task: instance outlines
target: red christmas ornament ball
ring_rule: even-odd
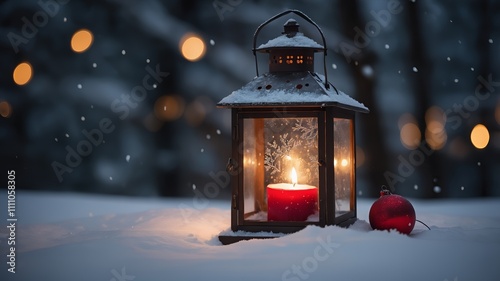
[[[408,200],[401,196],[393,194],[386,194],[381,191],[381,197],[374,202],[369,211],[369,219],[371,227],[378,230],[386,230],[395,229],[401,233],[406,234],[410,234],[415,225],[416,219],[415,211],[412,205]]]

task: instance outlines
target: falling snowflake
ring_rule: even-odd
[[[97,63],[93,63],[92,67],[93,65],[93,68],[97,68]]]
[[[385,49],[389,49],[390,48],[389,44],[385,44],[385,47],[384,45]]]
[[[451,58],[449,57],[447,57],[447,61],[451,61]]]
[[[130,155],[126,155],[125,159],[128,163],[130,160]]]
[[[127,51],[123,50],[121,51],[122,55],[125,55],[127,53],[125,52]]]
[[[417,67],[413,67],[413,71],[415,72],[419,72],[418,71]]]
[[[55,138],[55,141],[58,142],[58,138]]]
[[[67,133],[64,135],[68,138],[69,138],[69,134]]]
[[[113,179],[112,175],[111,177],[110,175],[109,180],[112,181]]]
[[[493,43],[493,39],[490,38],[488,41],[491,45]]]
[[[470,71],[474,71],[475,70],[474,67],[469,68],[472,70]]]
[[[215,42],[212,38],[210,41],[210,45],[214,46],[215,44]]]
[[[477,165],[480,166],[481,166],[481,162],[478,162]]]
[[[436,193],[440,193],[441,191],[441,187],[437,186],[434,186],[433,191]]]
[[[63,19],[64,22],[67,22],[67,18],[65,16]]]
[[[153,88],[157,89],[155,88],[157,88],[157,84],[155,84],[157,83],[153,84]]]
[[[211,135],[209,134],[207,134],[206,137],[206,139],[209,139],[207,140],[211,139]]]
[[[192,184],[192,189],[195,190],[196,189],[196,185],[194,184]]]
[[[454,81],[456,83],[460,82],[459,81],[459,79],[455,78]]]
[[[362,68],[362,72],[365,77],[372,77],[373,75],[373,68],[369,65],[364,65]]]
[[[465,189],[464,186],[461,186],[460,190],[461,189],[463,191]]]
[[[219,136],[221,133],[222,132],[218,129],[217,128],[216,132]]]
[[[148,59],[150,58],[146,59],[146,63],[150,63],[150,59]]]
[[[415,190],[418,190],[418,185],[415,184],[414,187]]]
[[[332,68],[335,69],[337,69],[337,65],[336,64],[332,64]]]
[[[81,118],[81,121],[85,121],[86,120],[84,116],[81,116],[80,120]]]
[[[200,151],[201,151],[202,154],[204,151],[204,149],[202,147]]]
[[[77,84],[77,88],[80,89],[82,89],[82,84]]]

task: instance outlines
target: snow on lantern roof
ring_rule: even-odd
[[[240,89],[232,92],[231,94],[220,101],[216,106],[229,108],[238,107],[296,106],[330,107],[332,106],[344,108],[351,110],[367,113],[369,109],[361,103],[344,93],[335,89],[332,84],[326,89],[323,75],[309,72],[295,72],[291,73],[267,73],[257,77]]]
[[[272,48],[288,48],[293,47],[308,48],[313,49],[316,51],[320,51],[325,49],[324,47],[313,40],[307,37],[302,33],[298,31],[299,25],[295,19],[291,18],[284,24],[285,32],[280,36],[276,38],[270,40],[266,43],[259,46],[256,50],[259,51],[266,51]]]

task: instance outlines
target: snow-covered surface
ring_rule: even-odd
[[[234,91],[229,95],[221,100],[217,105],[230,107],[237,106],[269,106],[290,105],[294,104],[299,105],[310,105],[333,106],[347,107],[351,109],[367,112],[368,108],[348,95],[341,91],[336,91],[332,85],[327,90],[324,84],[325,77],[319,73],[300,72],[288,74],[277,74],[269,73],[256,77],[250,82],[238,90]]]
[[[289,37],[285,34],[278,37],[270,40],[266,43],[259,46],[256,50],[262,50],[271,48],[286,47],[295,47],[308,48],[319,49],[323,50],[324,47],[313,40],[303,35],[303,33],[297,32],[294,37]]]
[[[5,258],[7,231],[6,226],[0,229],[2,261],[0,280],[115,280],[328,280],[451,280],[498,280],[500,273],[498,262],[500,258],[500,199],[438,200],[430,201],[410,200],[416,209],[417,217],[431,227],[430,231],[418,223],[410,236],[384,231],[372,231],[367,221],[368,211],[374,199],[358,200],[359,221],[348,229],[333,226],[324,228],[310,226],[300,232],[275,239],[245,241],[226,246],[219,245],[216,236],[230,227],[229,201],[211,201],[203,205],[192,199],[148,199],[51,193],[17,192],[16,274],[8,273]],[[0,201],[6,202],[6,192],[1,192]]]

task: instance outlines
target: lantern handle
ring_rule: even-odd
[[[259,75],[258,64],[256,50],[256,40],[259,33],[262,28],[271,22],[287,14],[292,13],[296,14],[311,24],[316,27],[320,34],[323,42],[323,50],[324,54],[323,58],[324,66],[325,88],[329,89],[330,85],[328,81],[326,62],[327,49],[326,45],[326,41],[323,33],[320,27],[310,18],[305,14],[299,10],[291,9],[292,10],[287,10],[280,13],[272,17],[260,25],[256,30],[254,34],[253,43],[253,49],[252,49],[255,59],[256,69],[256,73],[258,77]]]

